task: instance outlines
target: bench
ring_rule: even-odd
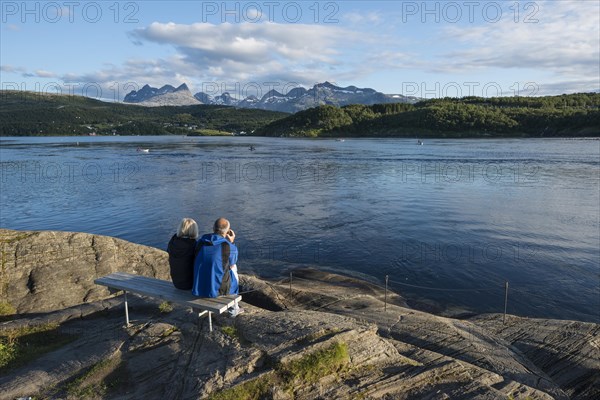
[[[172,282],[143,276],[120,272],[117,272],[94,280],[95,284],[106,286],[112,291],[124,291],[124,298],[126,325],[130,327],[129,318],[127,296],[127,292],[135,293],[141,295],[160,299],[193,308],[194,312],[198,312],[199,317],[208,313],[210,331],[212,332],[212,313],[222,314],[230,307],[234,306],[243,298],[239,295],[232,295],[220,296],[216,298],[203,298],[192,295],[191,291],[186,291],[177,289],[173,286]]]

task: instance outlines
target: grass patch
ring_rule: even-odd
[[[189,136],[232,136],[231,132],[228,132],[219,130],[211,129],[199,129],[188,135]]]
[[[13,344],[5,343],[2,341],[0,341],[0,370],[3,370],[5,366],[7,366],[10,362],[16,358],[17,354],[17,347]]]
[[[2,301],[1,303],[0,301],[0,316],[4,316],[11,315],[16,313],[16,310],[10,303]]]
[[[233,326],[226,325],[221,327],[221,331],[228,336],[232,338],[238,338],[239,333],[238,333],[237,329]]]
[[[245,346],[247,346],[251,344],[235,326],[231,325],[226,325],[221,327],[221,331],[226,335],[232,339],[234,339],[238,341],[240,345]]]
[[[115,375],[120,376],[123,374],[116,372],[124,369],[124,364],[117,358],[110,358],[98,362],[93,365],[85,372],[66,386],[65,390],[69,397],[82,398],[95,398],[105,396],[108,392],[113,390],[120,386],[121,382],[121,378],[115,379]]]
[[[305,356],[301,358],[282,365],[278,368],[278,374],[283,378],[285,385],[289,388],[293,387],[294,382],[299,381],[311,384],[315,383],[323,377],[340,371],[347,363],[349,359],[346,344],[338,342],[328,347]]]
[[[35,326],[28,326],[20,328],[4,330],[0,332],[0,373],[4,373],[23,365],[32,360],[46,353],[61,347],[66,344],[71,342],[78,337],[74,335],[70,335],[59,332],[59,324],[44,324]]]
[[[6,276],[7,253],[4,249],[4,245],[0,251],[0,298],[7,298],[9,285],[9,282]],[[5,309],[4,312],[0,310],[0,316],[4,316],[15,313],[14,310],[11,314],[9,309]],[[0,308],[5,307],[10,304],[5,301],[0,303]],[[0,240],[0,244],[4,243]]]
[[[81,398],[91,397],[95,395],[103,396],[106,392],[106,387],[102,383],[86,385],[84,383],[98,372],[110,365],[111,361],[112,360],[109,359],[103,360],[95,364],[91,367],[83,374],[71,382],[66,386],[66,390],[69,395]]]
[[[159,307],[159,311],[162,313],[169,313],[173,311],[173,307],[171,303],[167,301],[164,301],[160,303]]]
[[[175,332],[178,331],[178,328],[174,326],[171,327],[167,329],[163,332],[162,331],[161,337],[165,338],[169,336]]]
[[[234,387],[212,394],[206,400],[257,400],[263,398],[269,391],[272,384],[272,379],[270,374],[269,374],[243,383]]]
[[[311,384],[318,382],[323,377],[342,371],[349,360],[346,343],[336,343],[328,347],[306,355],[297,360],[277,365],[273,372],[233,387],[210,395],[207,400],[258,400],[265,397],[269,392],[271,387],[278,386],[283,387],[286,391],[293,392],[296,383]]]
[[[509,394],[507,397],[507,400],[515,400],[514,396],[513,394]],[[523,399],[526,400],[532,400],[534,399],[530,396],[527,396]]]

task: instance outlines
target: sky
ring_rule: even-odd
[[[297,86],[309,87],[327,81],[343,86],[369,87],[385,93],[429,98],[475,96],[551,95],[600,90],[600,0],[500,1],[255,1],[234,2],[212,1],[2,1],[0,36],[0,81],[2,89],[83,95],[120,102],[126,94],[147,84],[156,87],[186,83],[193,93],[204,92],[213,95],[228,92],[239,98],[265,94],[270,88],[285,93]]]

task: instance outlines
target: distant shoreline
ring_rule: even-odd
[[[52,136],[171,135],[219,135],[271,137],[392,138],[469,138],[600,137],[600,93],[581,93],[561,96],[480,98],[474,97],[435,99],[425,100],[414,104],[404,103],[375,104],[371,105],[354,104],[341,106],[322,105],[291,114],[254,108],[238,108],[229,106],[207,105],[144,107],[105,102],[83,97],[40,96],[17,92],[3,92],[0,110],[3,116],[3,123],[0,127],[0,136]]]
[[[279,136],[275,137],[271,136],[243,135],[140,135],[97,135],[93,136],[85,135],[56,135],[36,135],[4,136],[0,135],[0,141],[5,140],[11,140],[25,138],[68,138],[112,138],[125,137],[129,138],[133,137],[148,138],[174,137],[207,138],[232,138],[236,139],[261,138],[291,139],[320,140],[325,141],[329,140],[342,139],[348,140],[357,139],[397,139],[410,140],[414,141],[418,139],[437,140],[475,140],[518,139],[560,140],[590,140],[595,141],[600,140],[600,134],[597,136],[553,136],[549,137],[529,136],[451,136],[420,136],[416,137],[400,136],[328,136],[313,137],[293,136]]]

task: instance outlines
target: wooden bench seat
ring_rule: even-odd
[[[126,323],[129,327],[129,318],[127,298],[127,292],[135,293],[141,295],[160,299],[184,306],[190,307],[201,316],[208,313],[210,331],[212,331],[212,313],[222,314],[229,308],[234,306],[243,298],[239,295],[234,295],[220,296],[216,298],[202,298],[192,295],[191,291],[186,291],[177,289],[173,286],[172,282],[143,276],[120,272],[116,272],[106,276],[96,279],[94,283],[105,286],[114,291],[124,291],[124,299]]]

